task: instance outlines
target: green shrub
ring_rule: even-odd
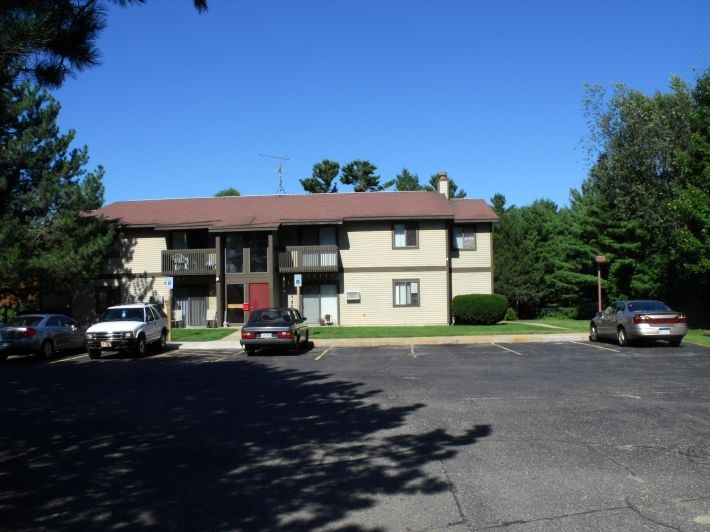
[[[507,308],[504,318],[505,321],[516,321],[517,319],[517,314],[514,308],[510,307]]]
[[[495,294],[467,294],[454,297],[452,303],[452,315],[456,324],[494,324],[504,319],[508,306],[508,302],[506,296]]]

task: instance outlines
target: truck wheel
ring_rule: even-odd
[[[99,349],[88,349],[88,355],[90,359],[99,359],[101,354],[101,350]]]
[[[135,347],[135,355],[139,357],[142,357],[146,355],[147,347],[146,343],[145,336],[141,334],[137,339],[137,343]]]
[[[167,332],[163,331],[159,340],[157,344],[158,348],[158,351],[162,352],[166,349],[167,343]]]

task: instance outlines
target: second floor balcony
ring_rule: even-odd
[[[339,254],[337,245],[308,245],[304,246],[286,246],[285,251],[279,252],[279,273],[335,272],[339,271]]]
[[[217,253],[215,248],[210,249],[187,249],[167,250],[161,251],[161,273],[164,275],[174,276],[183,275],[216,275],[217,271]]]

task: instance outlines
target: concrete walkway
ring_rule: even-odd
[[[588,341],[588,333],[571,333],[501,335],[451,336],[400,338],[364,338],[342,339],[318,339],[312,340],[316,347],[368,347],[398,345],[426,345],[502,343],[555,342]],[[220,340],[201,342],[185,342],[181,343],[171,342],[171,345],[176,346],[182,350],[242,350],[240,343],[240,332],[238,331]]]

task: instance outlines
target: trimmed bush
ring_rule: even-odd
[[[505,321],[516,321],[517,319],[517,315],[515,309],[511,307],[509,307],[506,311],[504,318]]]
[[[505,296],[497,294],[466,294],[453,297],[452,305],[452,315],[456,324],[496,324],[504,319],[508,306],[508,302]]]

